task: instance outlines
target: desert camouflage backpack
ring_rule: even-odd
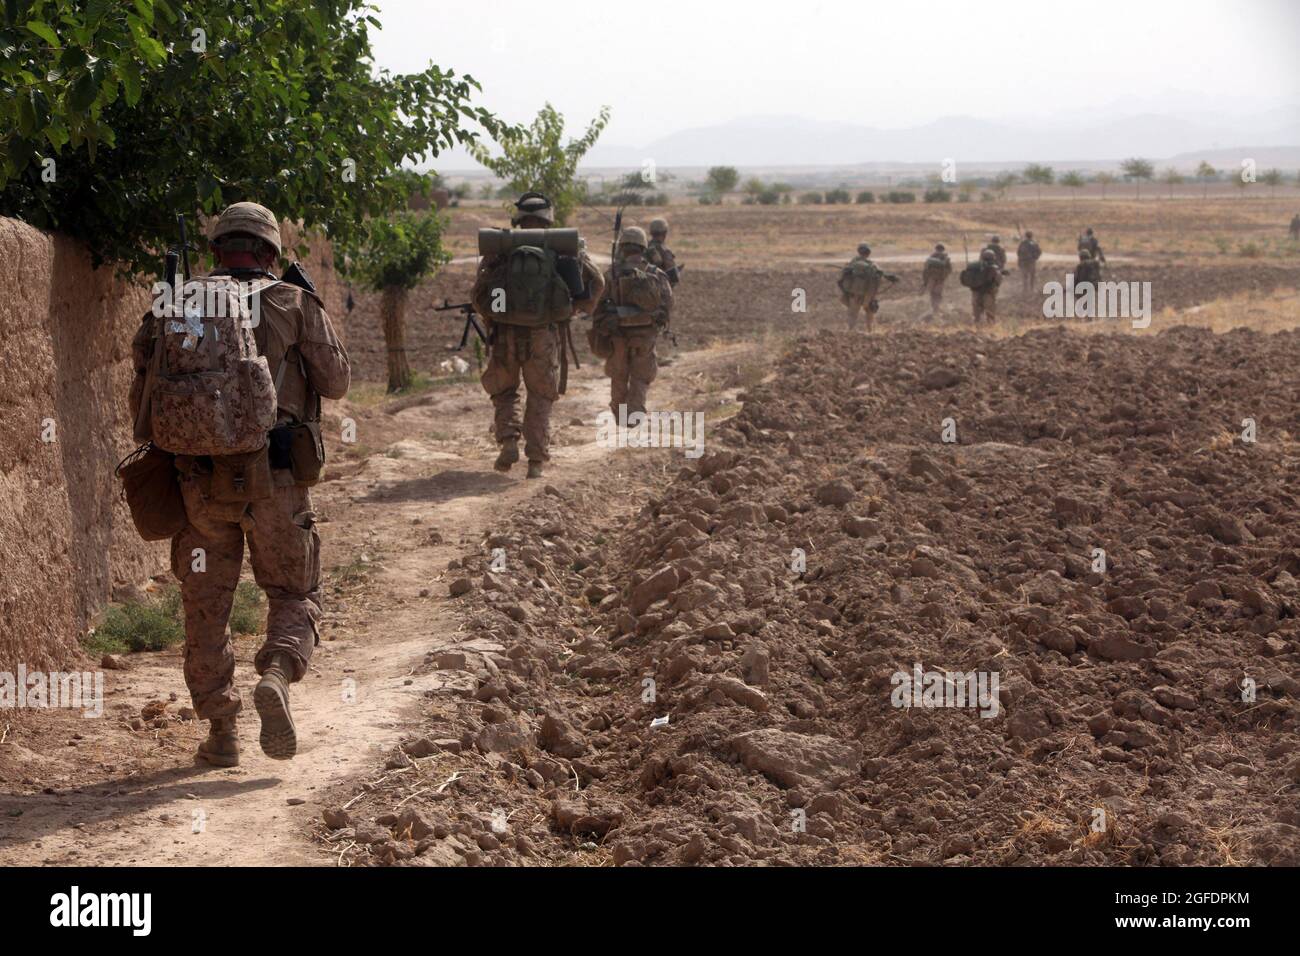
[[[950,269],[950,263],[948,259],[937,255],[931,255],[926,260],[923,269],[923,281],[927,282],[940,280],[946,277]]]
[[[148,439],[163,450],[176,455],[225,456],[251,453],[264,447],[277,418],[276,391],[266,359],[257,353],[247,288],[231,277],[212,277],[187,282],[181,304],[166,303],[154,313],[154,342],[150,371],[142,401],[141,418]]]
[[[848,295],[860,298],[864,298],[875,293],[879,288],[883,273],[875,264],[866,259],[860,258],[854,260],[842,270],[840,285],[841,290]]]
[[[504,312],[491,314],[492,321],[513,325],[541,327],[569,320],[573,313],[573,297],[557,267],[559,257],[555,250],[541,246],[517,246],[502,258],[494,288],[504,289]]]
[[[664,306],[662,286],[659,276],[646,263],[635,263],[624,260],[614,272],[612,287],[607,293],[607,300],[618,305],[619,326],[649,325],[655,321],[656,315]]]

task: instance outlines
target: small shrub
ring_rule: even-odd
[[[239,583],[236,589],[231,613],[229,619],[229,626],[233,635],[254,635],[262,632],[264,621],[264,615],[262,607],[263,591],[253,582],[245,581]]]
[[[889,203],[899,204],[912,203],[916,201],[916,193],[908,191],[891,191],[885,196],[885,201]]]
[[[925,191],[923,198],[925,203],[942,203],[951,202],[952,198],[952,193],[945,189],[941,188],[933,188]]]
[[[782,201],[782,194],[772,190],[765,190],[758,195],[758,203],[762,205],[775,205]]]
[[[162,650],[185,640],[179,587],[171,586],[155,600],[114,605],[107,610],[101,623],[84,643],[88,650],[100,653],[114,653]]]
[[[857,194],[856,199],[856,204],[873,204],[876,200],[874,192],[870,191],[862,191]]]
[[[798,202],[804,205],[821,205],[824,201],[823,193],[818,192],[804,192],[799,195]]]
[[[1256,243],[1252,241],[1239,244],[1238,251],[1240,255],[1247,258],[1258,258],[1262,256],[1263,252],[1262,248]]]
[[[826,192],[824,198],[825,203],[830,204],[850,204],[851,198],[848,189],[838,188]]]

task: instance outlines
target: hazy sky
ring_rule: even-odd
[[[765,0],[657,0],[647,3],[538,3],[534,0],[485,0],[451,5],[419,0],[377,0],[384,29],[374,39],[379,65],[402,73],[432,62],[474,75],[483,85],[482,104],[509,121],[525,121],[548,99],[577,126],[609,103],[614,114],[602,142],[641,147],[670,132],[756,114],[791,114],[885,127],[915,126],[952,114],[992,118],[1117,107],[1137,113],[1150,103],[1261,110],[1300,102],[1300,0],[991,0],[929,0],[881,3],[828,0],[776,3]]]

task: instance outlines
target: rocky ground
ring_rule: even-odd
[[[427,654],[417,673],[439,674],[447,693],[428,697],[421,722],[360,787],[342,788],[316,825],[317,837],[346,864],[1168,864],[1299,863],[1300,550],[1295,528],[1299,419],[1294,363],[1300,336],[1176,329],[1141,338],[1044,330],[1000,341],[962,333],[804,339],[742,397],[744,410],[709,435],[709,454],[693,463],[674,450],[619,450],[601,475],[543,492],[449,563],[442,584],[456,600],[463,631]],[[999,680],[983,707],[948,707],[897,693],[913,668]]]

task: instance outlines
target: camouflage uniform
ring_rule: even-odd
[[[869,258],[871,249],[865,243],[858,246],[858,255],[842,270],[838,285],[842,294],[842,300],[847,312],[847,329],[854,332],[865,306],[867,333],[874,331],[874,318],[879,309],[879,304],[875,297],[882,281],[896,282],[898,277],[884,272]],[[852,292],[845,285],[849,273],[857,266],[863,264],[869,266],[873,284],[867,292],[860,294]]]
[[[266,592],[269,604],[265,639],[254,660],[258,674],[264,674],[278,657],[289,662],[289,682],[302,680],[317,641],[321,612],[319,536],[308,488],[296,485],[290,469],[272,469],[273,494],[250,502],[219,503],[212,496],[213,471],[221,464],[210,458],[178,457],[177,461],[188,524],[171,542],[171,566],[180,586],[185,618],[185,678],[198,718],[208,720],[234,717],[243,706],[233,682],[235,661],[226,625],[241,572],[245,537],[256,583]],[[261,281],[260,320],[254,332],[260,354],[266,357],[276,381],[278,425],[302,422],[318,416],[317,397],[341,399],[349,389],[350,361],[318,296],[286,283],[268,287]],[[137,413],[153,343],[147,321],[132,342],[137,381],[131,396],[132,414]],[[212,237],[229,234],[240,224],[241,202],[222,215]]]
[[[1086,250],[1090,253],[1091,257],[1100,263],[1104,263],[1106,259],[1099,242],[1095,236],[1094,232],[1091,228],[1087,228],[1084,234],[1079,238],[1077,246],[1079,252]]]
[[[991,237],[990,242],[983,248],[994,253],[996,265],[999,270],[1005,269],[1008,259],[1006,249],[1000,244],[1000,237],[995,235]]]
[[[989,247],[981,252],[981,258],[991,272],[991,279],[983,289],[972,289],[973,320],[977,324],[986,319],[990,324],[996,322],[996,299],[1004,273],[997,265],[995,252]]]
[[[1296,214],[1291,221],[1289,229],[1289,237],[1293,239],[1300,239],[1300,214]]]
[[[1022,280],[1022,291],[1025,296],[1031,295],[1037,290],[1036,274],[1038,262],[1042,254],[1040,246],[1033,238],[1032,232],[1026,232],[1024,239],[1020,243],[1017,250],[1018,259],[1017,264]]]
[[[655,349],[660,329],[667,328],[671,318],[673,295],[670,281],[666,273],[646,260],[644,251],[647,245],[644,232],[636,227],[624,231],[618,246],[619,261],[606,273],[604,284],[605,294],[593,315],[594,319],[608,329],[613,352],[606,358],[604,372],[611,379],[610,410],[617,417],[621,406],[625,405],[629,416],[637,412],[646,413],[648,389],[657,376],[658,362]],[[617,272],[619,268],[640,269],[658,281],[661,305],[656,314],[629,320],[620,320],[614,312]]]
[[[927,260],[923,269],[922,281],[924,289],[929,295],[932,313],[938,313],[941,307],[943,295],[944,285],[952,270],[951,261],[942,244],[937,244],[935,250]]]
[[[674,254],[665,245],[668,232],[668,224],[663,219],[655,219],[650,225],[649,231],[651,237],[645,253],[645,260],[655,266],[667,275],[672,286],[676,287],[680,281]]]
[[[470,299],[489,329],[491,342],[488,363],[479,381],[494,405],[494,434],[503,451],[497,461],[498,470],[506,471],[518,457],[517,445],[521,435],[525,444],[524,451],[532,472],[539,474],[541,464],[549,461],[550,420],[553,404],[559,397],[562,355],[567,345],[567,327],[558,323],[537,327],[514,325],[492,319],[493,278],[501,259],[495,256],[482,259]],[[529,194],[521,199],[511,225],[522,228],[551,228],[554,222],[549,202],[540,197],[543,207]],[[589,297],[575,303],[575,311],[588,311],[603,289],[603,277],[584,249],[578,256]],[[521,381],[527,390],[522,416],[519,390]]]
[[[1076,296],[1082,295],[1082,285],[1087,284],[1095,284],[1101,282],[1102,276],[1101,263],[1092,257],[1087,249],[1079,251],[1079,262],[1074,271],[1074,282]]]

